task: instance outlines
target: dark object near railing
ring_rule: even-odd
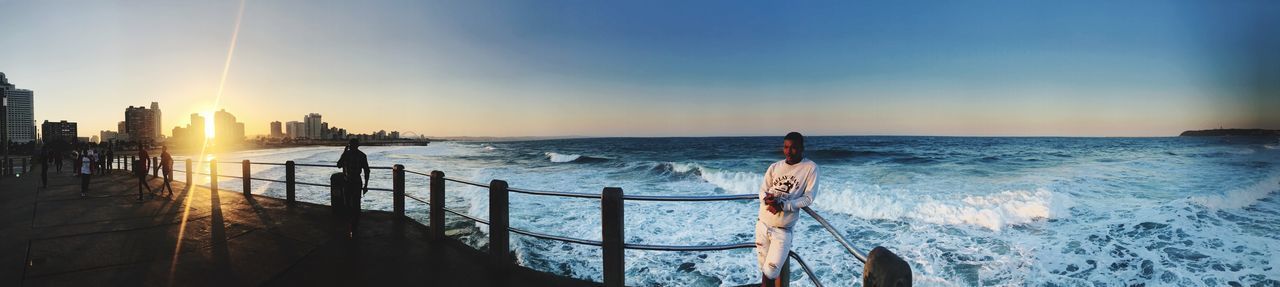
[[[908,287],[912,285],[912,276],[909,264],[886,248],[882,247],[876,247],[870,252],[864,265],[863,278],[863,286],[872,287]]]
[[[624,204],[626,200],[643,201],[676,201],[687,202],[710,201],[753,200],[759,198],[754,194],[691,196],[670,196],[626,195],[621,188],[612,187],[603,189],[600,194],[510,188],[504,180],[493,180],[487,184],[445,177],[444,172],[436,170],[428,174],[407,170],[399,164],[391,167],[371,167],[371,169],[392,170],[392,188],[368,188],[368,190],[391,191],[393,198],[393,212],[398,218],[405,217],[405,198],[429,205],[429,238],[434,241],[445,240],[444,228],[446,212],[489,226],[489,256],[494,271],[504,275],[513,263],[510,252],[510,232],[542,239],[602,247],[604,286],[625,286],[625,249],[660,251],[714,251],[753,248],[754,243],[740,243],[686,246],[642,244],[629,244],[625,242]],[[601,203],[601,224],[602,240],[598,241],[547,234],[510,227],[509,216],[509,196],[510,192],[534,195],[576,198],[599,199]],[[216,191],[219,177],[243,179],[245,196],[250,196],[251,180],[285,183],[287,203],[295,202],[295,188],[297,184],[330,188],[331,205],[335,213],[339,212],[341,190],[345,177],[340,173],[332,174],[329,185],[296,181],[295,166],[330,168],[337,168],[333,165],[283,163],[253,163],[248,160],[241,161],[243,176],[218,175],[216,160],[209,162],[210,174],[193,172],[191,159],[186,159],[186,171],[188,184],[192,184],[192,174],[203,174],[211,176],[210,189]],[[869,286],[911,286],[910,265],[883,247],[877,247],[870,256],[865,256],[856,249],[824,218],[806,206],[802,210],[821,224],[848,253],[864,264],[864,285]],[[487,220],[445,207],[446,181],[487,189],[489,196],[489,216]],[[405,174],[411,174],[429,177],[429,200],[425,201],[405,193]],[[285,181],[253,178],[249,175],[251,164],[286,166]],[[789,257],[799,263],[806,276],[815,286],[823,286],[806,262],[793,251]],[[783,278],[789,278],[789,263],[784,265]],[[893,285],[873,285],[869,284],[897,284]]]

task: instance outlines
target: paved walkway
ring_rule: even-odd
[[[79,179],[68,174],[50,175],[48,188],[39,188],[39,175],[0,179],[0,271],[0,286],[244,286],[273,285],[346,286],[400,285],[455,286],[586,286],[594,284],[515,267],[505,276],[494,275],[486,261],[485,254],[452,240],[428,244],[428,228],[409,219],[397,220],[387,212],[367,212],[362,218],[361,233],[356,240],[346,240],[344,226],[337,223],[328,206],[300,203],[287,206],[283,200],[224,191],[213,193],[199,186],[188,192],[183,183],[173,182],[175,196],[136,201],[136,182],[122,172],[94,177],[88,197],[79,197]],[[152,188],[163,185],[157,178],[150,181]]]

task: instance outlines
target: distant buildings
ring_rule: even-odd
[[[58,142],[56,141],[68,142],[68,143],[77,141],[77,124],[74,122],[69,122],[65,120],[57,122],[51,122],[46,120],[41,124],[42,138],[45,143]]]
[[[293,121],[289,121],[291,122],[286,123],[286,137],[290,139],[297,139],[304,138],[301,133],[305,130],[303,122]]]
[[[15,85],[9,83],[4,73],[0,72],[0,94],[3,95],[7,105],[6,120],[8,139],[13,142],[20,143],[32,142],[36,140],[36,130],[34,116],[34,108],[33,91],[24,89],[17,89]]]
[[[161,111],[157,102],[152,102],[150,108],[152,113],[153,118],[151,126],[154,131],[154,139],[159,140],[163,139],[164,137],[162,133],[163,126],[162,123],[162,116]]]
[[[237,146],[243,144],[245,140],[245,127],[243,123],[237,121],[235,116],[224,109],[213,113],[212,125],[213,133],[211,138],[207,137],[209,132],[206,126],[206,118],[195,113],[191,114],[189,124],[185,127],[175,127],[173,130],[173,138],[176,143],[183,143],[193,147],[202,147],[210,144],[214,146]]]
[[[400,139],[400,133],[397,131],[388,132],[383,130],[369,134],[351,134],[345,129],[332,126],[322,120],[322,115],[315,113],[304,114],[303,121],[291,121],[281,124],[279,121],[271,123],[271,139],[277,139],[300,140],[342,140],[354,138],[364,140],[396,140]],[[283,127],[283,134],[278,130]]]
[[[321,128],[323,123],[320,114],[316,113],[312,113],[304,116],[304,127],[303,138],[308,139],[324,139],[323,135],[326,131]]]
[[[206,134],[205,127],[205,119],[197,113],[190,114],[190,123],[185,127],[175,127],[172,132],[171,139],[174,143],[183,144],[190,146],[200,146],[204,144]]]
[[[122,139],[119,132],[107,130],[102,130],[99,134],[99,140],[102,142],[120,141],[124,141],[126,139]]]
[[[136,107],[130,106],[126,108],[125,117],[125,126],[123,132],[129,135],[130,139],[133,141],[145,143],[157,143],[161,138],[161,134],[158,127],[160,113],[157,103],[153,102],[151,109],[141,106]]]
[[[126,123],[125,121],[120,121],[117,125],[117,139],[121,141],[127,141],[129,140],[129,136],[127,132],[127,128]]]
[[[214,113],[214,139],[220,143],[239,143],[245,141],[245,133],[244,124],[236,121],[236,117],[227,112],[223,109]]]
[[[284,137],[282,129],[282,123],[278,121],[274,121],[270,123],[270,134],[269,138],[274,139],[280,139]]]

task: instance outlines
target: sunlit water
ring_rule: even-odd
[[[1171,138],[962,138],[940,137],[810,137],[807,156],[819,164],[821,185],[814,207],[864,251],[882,244],[909,261],[919,285],[1057,285],[1061,286],[1130,285],[1280,285],[1280,153],[1275,139]],[[780,159],[780,138],[589,139],[480,143],[435,143],[426,147],[364,147],[373,166],[404,165],[411,171],[441,170],[451,177],[479,182],[500,179],[520,188],[595,193],[607,186],[622,187],[627,194],[698,195],[755,193],[767,164]],[[626,204],[626,240],[630,243],[689,245],[751,242],[757,202],[730,202],[630,202]],[[628,285],[735,285],[759,282],[754,255],[748,250],[691,253],[627,251]],[[600,240],[599,201],[512,194],[511,226],[555,235]],[[521,265],[578,278],[602,280],[599,248],[512,235],[512,246]],[[814,268],[819,279],[828,286],[855,286],[863,266],[843,250],[813,219],[801,216],[794,248]],[[218,156],[224,161],[247,159],[263,162],[333,163],[343,150],[331,146],[237,152]],[[488,211],[486,191],[450,182],[448,206],[485,219]],[[299,181],[323,183],[338,169],[298,167]],[[476,246],[484,246],[484,226],[450,217],[452,225],[474,226],[475,233],[454,235]],[[327,204],[328,189],[299,185],[299,200]],[[363,208],[390,210],[390,192],[370,191]],[[408,194],[427,199],[427,177],[408,175]],[[254,166],[253,176],[283,180],[283,166]],[[284,197],[283,184],[255,183],[253,193]],[[375,170],[370,187],[391,187],[390,170]],[[426,205],[409,200],[410,216],[426,223]],[[223,164],[220,173],[238,175],[240,166]],[[238,189],[237,179],[225,179],[221,188]],[[797,269],[798,286],[809,285]]]

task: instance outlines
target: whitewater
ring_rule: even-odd
[[[928,286],[1018,285],[1083,286],[1172,285],[1193,286],[1280,286],[1280,151],[1274,148],[1275,139],[1207,138],[979,138],[957,137],[810,137],[806,156],[820,165],[822,186],[813,206],[861,250],[886,245],[911,263],[917,284]],[[755,194],[769,163],[780,159],[781,137],[743,137],[739,138],[619,138],[500,142],[437,142],[425,147],[363,147],[373,166],[401,164],[416,172],[443,171],[447,176],[477,182],[501,179],[518,188],[575,192],[598,192],[605,187],[622,187],[627,194],[664,195]],[[627,243],[690,245],[751,242],[757,202],[748,201],[719,202],[630,202],[626,204]],[[759,282],[753,254],[746,249],[716,252],[626,251],[628,285],[651,286],[732,286]],[[561,236],[600,240],[599,201],[512,194],[511,226]],[[538,239],[513,234],[511,245],[520,264],[550,273],[601,281],[599,248]],[[794,247],[827,286],[855,286],[863,268],[811,218],[800,217]],[[332,164],[343,150],[329,146],[246,151],[217,155],[220,161],[285,162]],[[488,217],[487,191],[449,182],[446,204],[480,218]],[[450,216],[450,228],[465,230],[450,235],[476,247],[485,246],[486,226]],[[321,184],[338,169],[298,167],[297,179]],[[364,209],[391,210],[391,194],[372,190],[365,198]],[[299,200],[327,204],[327,189],[299,185]],[[409,195],[427,198],[427,178],[410,174],[406,183]],[[272,183],[254,183],[252,193],[284,198],[284,186]],[[254,177],[284,179],[284,167],[255,166]],[[392,178],[388,170],[375,170],[369,186],[390,188]],[[408,213],[415,219],[427,223],[427,206],[409,200]],[[222,166],[221,174],[239,174],[238,166]],[[807,279],[796,270],[796,286],[809,286]],[[225,179],[222,188],[237,189],[236,179]]]

